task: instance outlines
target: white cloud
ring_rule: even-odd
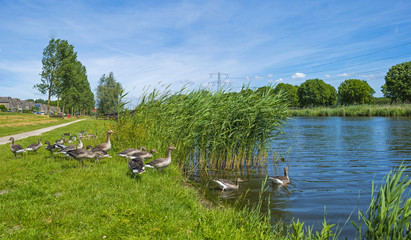
[[[254,75],[254,79],[260,80],[264,78],[264,77],[256,75],[255,77]]]
[[[306,74],[297,72],[298,73],[296,73],[293,75],[292,76],[293,79],[301,78],[305,78],[306,76]]]
[[[269,78],[271,78],[275,75],[271,74],[268,74],[267,77]]]
[[[326,78],[330,78],[332,76],[328,74],[325,75]]]
[[[347,77],[354,74],[350,73],[342,73],[344,74],[339,74],[336,76],[341,77]]]
[[[276,83],[285,81],[282,79],[284,78],[280,78],[274,81],[276,82]]]

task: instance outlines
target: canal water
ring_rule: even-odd
[[[305,226],[313,226],[315,230],[320,230],[325,215],[329,224],[337,224],[343,229],[340,237],[352,239],[356,236],[357,232],[350,221],[358,222],[357,214],[358,208],[366,211],[371,199],[372,180],[377,184],[382,183],[384,177],[388,172],[401,164],[411,167],[411,118],[363,117],[359,118],[339,117],[297,117],[289,120],[284,126],[284,134],[277,136],[271,143],[271,150],[267,158],[267,165],[244,173],[228,172],[209,172],[207,176],[203,173],[195,173],[192,177],[210,200],[233,204],[241,198],[244,203],[252,205],[258,201],[261,185],[266,176],[283,175],[283,168],[288,165],[291,182],[287,187],[277,187],[269,183],[267,191],[263,195],[263,212],[270,208],[273,223],[281,219],[285,220],[298,219],[305,222]],[[244,181],[240,186],[239,191],[226,191],[223,196],[212,179],[224,176],[233,180],[239,175]],[[274,159],[278,159],[278,153],[283,154],[284,161],[275,162]],[[411,175],[411,169],[405,173]]]

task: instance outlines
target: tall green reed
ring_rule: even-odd
[[[167,149],[168,145],[173,144],[178,148],[176,159],[186,165],[195,165],[201,168],[211,168],[230,169],[259,164],[266,150],[267,140],[279,133],[283,123],[287,118],[287,107],[282,94],[273,94],[272,86],[267,87],[264,91],[257,92],[244,85],[240,93],[223,91],[211,92],[201,89],[188,91],[184,88],[173,94],[168,88],[163,93],[155,89],[151,92],[145,92],[140,99],[140,103],[132,113],[120,120],[116,130],[123,139],[126,144],[137,145],[150,145],[160,150]]]
[[[384,184],[380,186],[377,193],[376,192],[377,188],[374,188],[374,181],[372,187],[371,202],[366,213],[365,214],[362,210],[358,212],[359,220],[358,225],[353,222],[352,223],[358,231],[360,240],[362,236],[362,224],[366,226],[365,239],[411,239],[410,222],[411,224],[411,198],[409,198],[409,188],[411,185],[411,179],[407,180],[409,175],[403,176],[406,167],[402,165],[394,172],[391,171],[385,178]]]

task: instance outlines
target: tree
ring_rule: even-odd
[[[299,97],[299,102],[301,106],[319,106],[323,105],[327,106],[334,105],[337,99],[337,92],[333,86],[326,84],[323,80],[317,79],[310,79],[303,82],[300,86],[297,91],[298,99]]]
[[[393,101],[411,102],[411,60],[410,62],[406,62],[392,66],[387,73],[385,77],[385,83],[382,87],[382,91],[385,97],[389,97]]]
[[[3,112],[7,112],[7,109],[5,105],[0,105],[0,111]]]
[[[117,108],[119,104],[121,105],[122,103],[119,103],[121,93],[122,93],[123,89],[120,83],[116,82],[114,75],[111,71],[107,77],[104,73],[101,77],[97,89],[97,107],[99,113],[105,115],[117,112]]]
[[[340,103],[344,105],[359,104],[372,103],[374,98],[373,95],[375,92],[369,85],[366,81],[362,81],[358,79],[348,79],[341,83],[339,87],[338,88],[338,99]]]
[[[276,85],[276,86],[274,89],[274,93],[277,94],[282,91],[283,92],[284,92],[286,100],[288,101],[291,106],[298,106],[298,97],[297,93],[298,89],[298,86],[293,86],[292,84],[280,83]]]
[[[42,93],[44,94],[48,93],[48,108],[47,112],[49,112],[50,100],[51,96],[57,96],[57,107],[59,107],[60,97],[63,103],[63,112],[66,106],[73,113],[75,109],[79,111],[91,111],[94,107],[94,96],[92,92],[88,81],[86,68],[77,59],[77,54],[74,50],[74,46],[70,44],[65,40],[56,39],[51,39],[48,46],[44,49],[42,62],[43,64],[43,69],[41,75],[41,83],[34,86],[36,88]]]
[[[50,104],[49,104],[51,96],[55,96],[57,87],[56,83],[57,79],[56,72],[59,65],[59,60],[56,54],[57,47],[59,39],[56,41],[53,37],[49,42],[48,46],[43,50],[43,55],[42,62],[43,66],[41,76],[41,83],[34,85],[34,88],[38,89],[42,94],[48,94],[48,100],[47,115],[49,115]]]

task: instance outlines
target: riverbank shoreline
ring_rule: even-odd
[[[411,104],[404,104],[382,105],[365,104],[363,105],[340,106],[334,107],[315,107],[311,108],[291,109],[289,111],[289,116],[294,117],[328,117],[332,116],[347,117],[403,117],[411,117]]]

